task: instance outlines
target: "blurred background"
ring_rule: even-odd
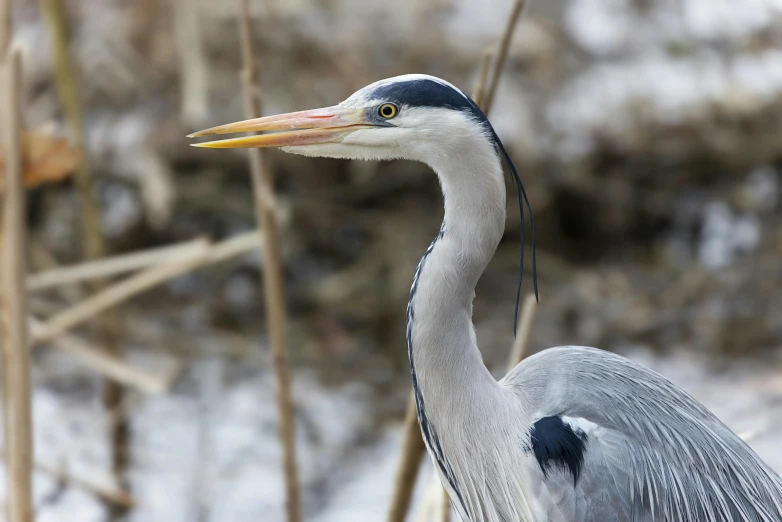
[[[622,353],[664,374],[706,404],[777,470],[782,466],[782,1],[772,0],[532,0],[517,28],[490,118],[519,169],[535,212],[541,297],[529,350],[565,344],[590,345]],[[33,403],[36,462],[35,499],[38,521],[283,521],[284,495],[261,276],[263,255],[250,252],[177,277],[121,305],[109,318],[92,320],[71,333],[87,343],[118,346],[142,385],[125,387],[116,411],[106,413],[103,378],[72,353],[42,342],[33,353]],[[410,381],[404,341],[404,311],[416,263],[440,227],[442,201],[435,176],[422,164],[357,162],[303,158],[272,151],[287,288],[298,450],[305,519],[320,522],[383,521],[390,499]],[[75,157],[58,141],[56,181],[35,185],[28,194],[29,263],[32,274],[82,261],[82,198],[71,174],[80,160],[90,162],[107,256],[207,238],[216,242],[256,228],[246,152],[192,149],[184,135],[199,129],[244,118],[238,31],[238,2],[199,0],[70,0],[65,3],[85,130],[86,158]],[[258,93],[267,114],[333,105],[374,80],[412,72],[438,75],[470,93],[477,83],[483,54],[499,41],[514,1],[443,0],[379,2],[352,0],[267,0],[252,2],[261,86]],[[56,47],[36,1],[19,0],[13,12],[15,40],[23,49],[26,123],[38,140],[70,136],[56,84]],[[506,235],[477,290],[474,318],[484,361],[501,378],[511,343],[519,245],[519,211],[510,197]],[[90,286],[75,283],[30,290],[30,313],[43,321],[93,293]],[[418,520],[433,473],[425,461],[410,520]],[[110,497],[123,489],[136,501],[132,508]]]

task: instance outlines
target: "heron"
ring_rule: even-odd
[[[336,106],[247,120],[197,132],[190,137],[246,132],[273,132],[193,144],[210,148],[276,147],[293,154],[359,160],[412,160],[426,163],[438,176],[444,198],[444,219],[440,231],[422,257],[414,276],[407,309],[406,340],[418,418],[425,445],[454,509],[464,522],[782,522],[782,480],[747,444],[693,397],[659,374],[619,355],[593,348],[572,346],[550,348],[525,359],[498,382],[483,363],[471,318],[475,286],[503,237],[507,214],[503,160],[515,179],[520,203],[527,198],[513,163],[487,117],[467,95],[451,84],[434,76],[411,74],[382,80],[364,87]]]

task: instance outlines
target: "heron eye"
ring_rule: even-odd
[[[378,111],[380,116],[386,119],[390,119],[396,116],[398,112],[398,108],[393,104],[387,103],[380,106]]]

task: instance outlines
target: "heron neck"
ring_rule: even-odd
[[[448,156],[428,162],[438,175],[444,196],[445,214],[441,230],[420,262],[412,288],[408,311],[407,339],[414,384],[418,395],[419,419],[425,406],[430,411],[435,403],[437,411],[454,413],[449,404],[464,407],[471,403],[464,398],[487,396],[475,387],[496,386],[496,382],[485,366],[477,346],[472,319],[472,302],[477,282],[493,255],[504,231],[505,221],[505,188],[500,160],[489,142],[461,148]]]

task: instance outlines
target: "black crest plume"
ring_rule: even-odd
[[[432,79],[421,79],[389,84],[376,89],[373,93],[376,98],[411,107],[444,108],[461,111],[469,114],[484,129],[511,172],[511,178],[516,186],[521,219],[520,238],[520,265],[514,317],[514,336],[516,335],[524,262],[525,230],[525,203],[529,213],[532,235],[532,269],[533,283],[536,299],[538,299],[538,288],[536,266],[536,243],[534,218],[526,192],[516,169],[502,142],[486,116],[474,101],[457,89]]]
[[[536,264],[536,238],[534,218],[527,194],[517,170],[498,135],[486,116],[475,102],[470,99],[473,111],[477,112],[481,118],[481,123],[485,125],[497,148],[511,173],[511,178],[517,190],[520,215],[520,261],[519,276],[516,294],[514,317],[514,338],[516,335],[524,266],[525,228],[525,218],[524,205],[526,204],[530,220],[532,236],[532,272],[533,284],[536,300],[539,301],[539,297]]]

